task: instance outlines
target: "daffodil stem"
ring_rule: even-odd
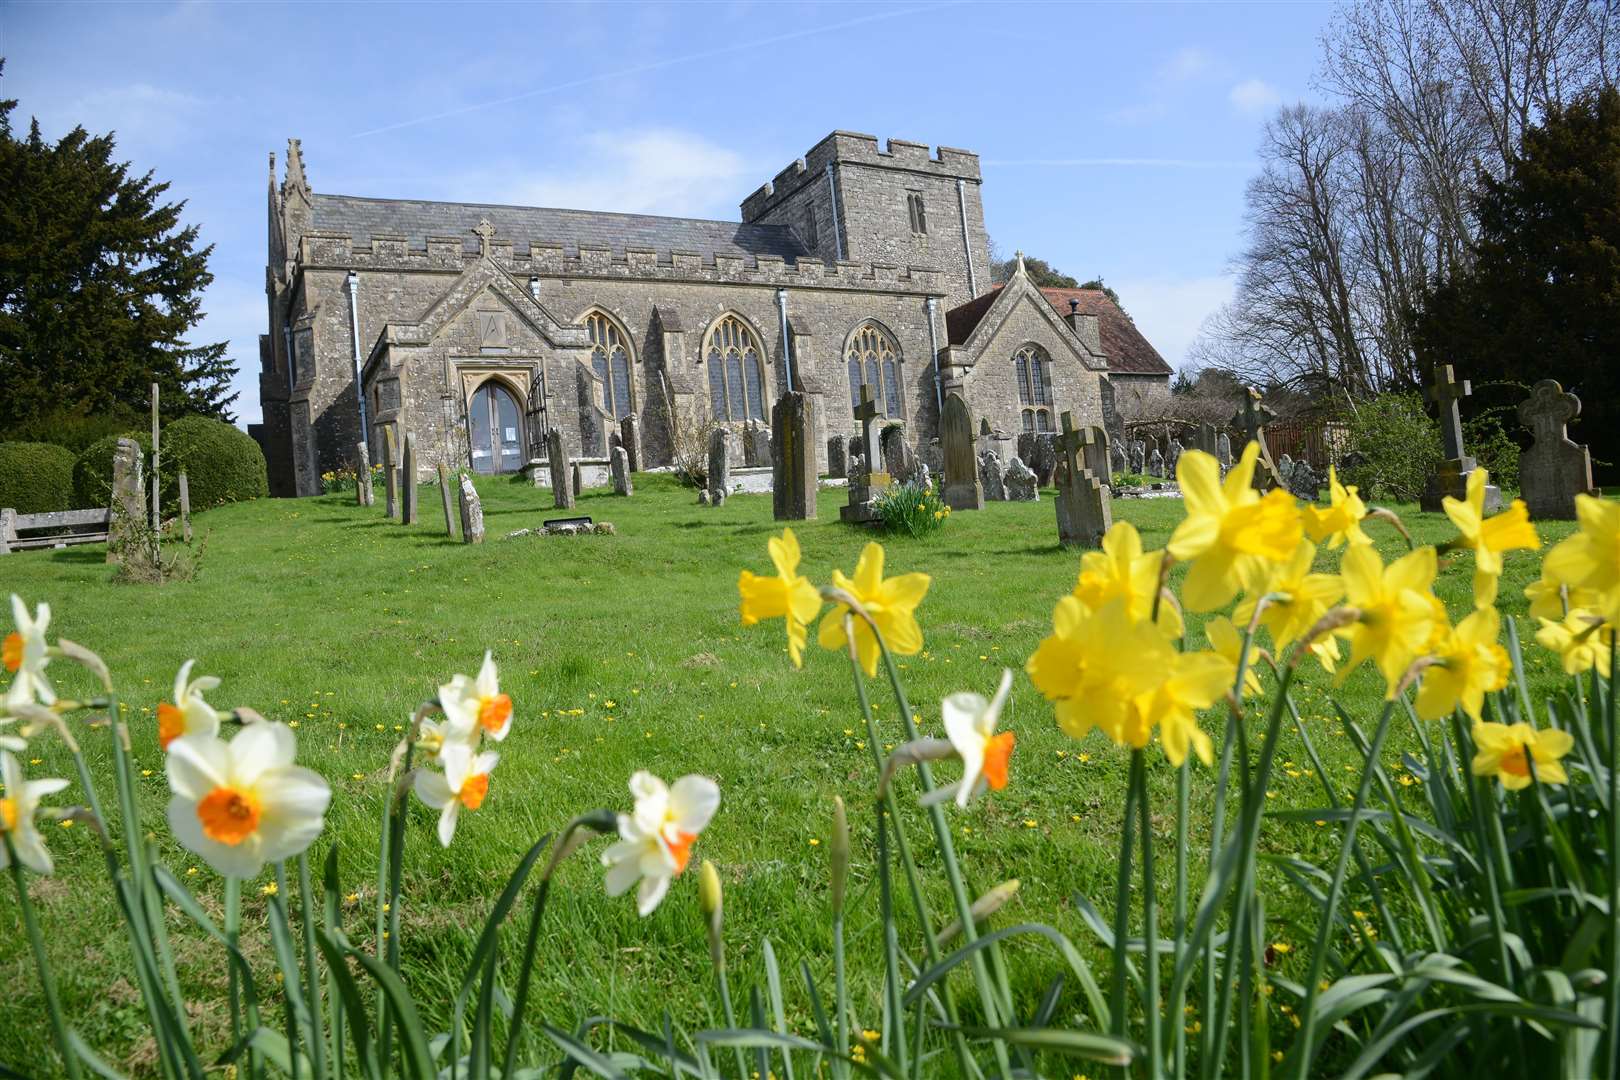
[[[726,1024],[729,1029],[737,1030],[737,1021],[728,980],[724,952],[723,941],[716,927],[711,923],[709,927],[709,938],[711,962],[716,978]],[[739,1077],[747,1077],[749,1073],[746,1056],[742,1047],[738,1046],[733,1048]]]
[[[0,835],[4,840],[10,868],[18,897],[19,907],[33,953],[55,1040],[69,1080],[79,1080],[81,1073],[78,1059],[72,1048],[56,987],[47,956],[43,938],[31,900],[28,894],[23,868],[8,833],[0,830]]]
[[[315,1077],[324,1079],[327,1075],[326,1044],[320,982],[316,962],[315,926],[311,916],[310,897],[313,890],[306,850],[297,856],[297,869],[299,885],[299,914],[304,952],[304,965],[305,999],[309,1021],[308,1041],[311,1048],[312,1069]]]
[[[1137,790],[1142,852],[1144,960],[1147,1027],[1148,1076],[1156,1080],[1161,1075],[1163,1067],[1162,1044],[1163,1013],[1160,1007],[1159,965],[1157,925],[1157,904],[1151,830],[1151,809],[1148,801],[1144,751],[1135,748],[1132,752],[1131,779]],[[1179,1026],[1180,1017],[1172,1018]]]
[[[1184,760],[1177,773],[1177,806],[1175,872],[1175,902],[1173,921],[1177,964],[1182,963],[1186,928],[1188,880],[1188,823],[1190,807],[1190,761]],[[1186,991],[1184,986],[1171,997],[1170,1013],[1173,1024],[1172,1066],[1171,1075],[1177,1078],[1185,1076],[1186,1046],[1186,1028],[1185,1021]]]
[[[848,1062],[842,1059],[849,1054],[848,996],[845,961],[844,920],[841,912],[834,915],[833,925],[835,1000],[836,1051],[841,1057],[834,1059],[834,1075],[847,1077],[849,1073]]]
[[[1610,683],[1606,703],[1606,723],[1609,759],[1608,764],[1609,793],[1607,846],[1609,867],[1608,896],[1610,921],[1609,934],[1608,996],[1607,1002],[1608,1064],[1607,1075],[1614,1076],[1620,1068],[1620,854],[1620,787],[1620,718],[1620,710],[1617,710],[1614,679],[1620,668],[1620,649],[1615,632],[1610,629]]]
[[[885,1029],[896,1034],[889,1047],[895,1052],[900,1071],[905,1074],[908,1052],[906,1026],[904,1022],[904,1009],[902,1005],[898,941],[892,905],[892,881],[889,863],[887,815],[881,803],[875,807],[877,831],[880,896],[880,908],[884,916],[884,953],[886,976],[886,996],[888,1019]]]
[[[1114,933],[1113,965],[1109,1003],[1112,1022],[1111,1033],[1122,1038],[1127,1035],[1128,1015],[1126,996],[1128,957],[1127,947],[1131,868],[1133,857],[1135,804],[1138,791],[1133,783],[1128,783],[1123,818],[1121,846],[1117,870]]]

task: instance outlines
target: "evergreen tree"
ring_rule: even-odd
[[[201,321],[201,291],[213,280],[206,263],[213,247],[197,248],[198,228],[179,224],[184,204],[161,201],[169,185],[154,181],[152,173],[133,177],[128,164],[113,161],[114,135],[92,136],[79,126],[53,145],[42,138],[36,119],[21,140],[13,135],[11,116],[16,100],[0,101],[0,430],[55,414],[95,415],[143,410],[156,381],[164,414],[200,413],[231,420],[229,382],[236,369],[225,356],[226,342],[193,346],[185,337]]]

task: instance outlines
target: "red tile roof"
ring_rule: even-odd
[[[1169,376],[1173,370],[1124,312],[1099,289],[1042,287],[1040,291],[1062,318],[1070,314],[1070,300],[1078,301],[1078,313],[1098,316],[1102,351],[1112,373]],[[992,305],[1002,286],[996,285],[993,290],[946,312],[948,338],[951,344],[960,344],[966,341]]]

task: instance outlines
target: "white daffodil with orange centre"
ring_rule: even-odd
[[[416,772],[413,783],[417,795],[425,804],[440,811],[438,837],[442,846],[448,847],[452,841],[462,810],[477,811],[488,796],[491,774],[500,756],[490,751],[476,753],[464,743],[453,742],[443,745],[439,758],[444,768],[443,773],[425,769]]]
[[[498,742],[504,740],[510,729],[513,713],[512,698],[500,692],[497,669],[490,652],[486,652],[480,671],[475,679],[459,674],[439,689],[439,703],[448,722],[454,741],[468,741],[474,748],[482,736],[486,735]]]
[[[955,800],[959,808],[966,808],[972,799],[987,790],[1001,791],[1008,784],[1009,762],[1016,738],[1013,732],[996,733],[995,728],[1012,686],[1012,672],[1004,669],[995,697],[988,701],[981,695],[973,692],[957,692],[945,698],[941,706],[943,726],[947,737],[964,764],[963,775],[956,787]]]
[[[157,710],[158,736],[161,748],[166,751],[175,739],[188,735],[218,736],[220,728],[220,714],[203,699],[202,694],[219,686],[221,680],[212,676],[189,677],[196,661],[188,659],[178,672],[173,689],[173,701],[160,703]]]
[[[22,866],[42,875],[53,873],[53,861],[35,824],[38,802],[41,797],[59,792],[68,786],[68,780],[61,779],[26,780],[17,759],[7,751],[0,751],[0,781],[4,781],[0,793],[0,833],[5,837],[0,842],[0,869],[9,869],[10,861],[6,840]]]
[[[658,907],[673,879],[681,874],[689,863],[692,845],[713,817],[720,803],[719,787],[709,778],[693,774],[681,778],[671,787],[645,769],[633,775],[629,785],[636,802],[632,813],[618,815],[619,840],[602,854],[607,895],[619,897],[639,882],[637,904],[639,915],[646,916]]]
[[[32,619],[19,595],[12,594],[11,601],[15,629],[0,640],[0,663],[13,677],[5,698],[5,706],[11,710],[20,705],[39,703],[50,705],[56,701],[56,695],[44,673],[49,657],[45,635],[51,616],[50,606],[45,603],[39,603]]]
[[[270,722],[251,723],[229,741],[203,734],[180,736],[169,745],[165,768],[173,795],[168,807],[169,826],[184,847],[205,859],[219,874],[238,879],[255,877],[267,862],[284,860],[303,852],[321,832],[332,793],[326,780],[313,770],[295,765],[296,739],[286,725]]]

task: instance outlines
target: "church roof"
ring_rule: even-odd
[[[1124,312],[1099,289],[1043,287],[1039,290],[1061,317],[1067,317],[1070,312],[1070,299],[1078,300],[1080,313],[1098,316],[1102,350],[1111,373],[1170,376],[1172,369]],[[995,285],[991,291],[946,312],[948,338],[951,344],[961,344],[966,341],[993,304],[1001,285]]]
[[[580,247],[610,249],[615,257],[623,258],[626,248],[656,251],[664,262],[672,251],[696,253],[711,261],[716,254],[743,257],[751,262],[758,256],[777,256],[792,264],[806,251],[790,227],[648,215],[502,205],[313,194],[313,231],[350,235],[356,244],[369,244],[373,235],[403,236],[412,248],[425,251],[427,236],[462,236],[464,251],[477,252],[480,243],[472,230],[483,218],[493,223],[498,238],[512,241],[517,253],[526,253],[531,242],[563,246],[566,256],[576,256]]]

